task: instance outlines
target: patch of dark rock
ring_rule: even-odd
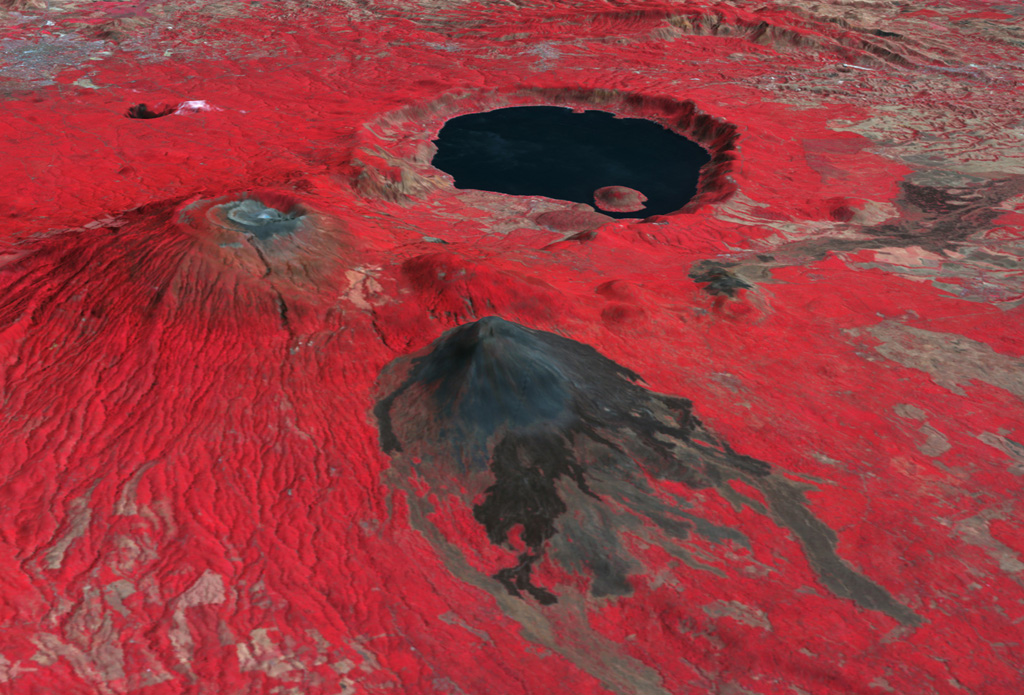
[[[726,265],[705,261],[694,265],[688,276],[703,287],[704,291],[715,296],[734,296],[739,289],[751,289],[753,286],[733,273]]]

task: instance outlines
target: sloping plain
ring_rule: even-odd
[[[5,2],[0,64],[0,692],[84,694],[620,693],[1009,695],[1021,692],[1024,612],[1024,281],[1024,124],[1020,110],[1024,16],[1013,2],[442,2]],[[712,155],[696,198],[678,214],[628,221],[563,201],[460,190],[429,164],[437,131],[453,115],[530,103],[594,108],[657,121],[700,142]]]

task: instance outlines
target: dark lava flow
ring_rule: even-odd
[[[654,122],[642,119],[617,118],[611,113],[590,110],[578,114],[567,108],[544,106],[506,108],[456,117],[447,122],[439,133],[433,165],[454,177],[456,188],[485,190],[514,195],[535,195],[593,205],[595,191],[606,186],[625,186],[648,196],[644,210],[636,212],[605,212],[615,218],[640,218],[678,211],[695,195],[701,167],[710,161],[710,154],[698,144]]]
[[[751,284],[733,274],[726,265],[710,261],[704,261],[694,265],[688,276],[702,286],[705,292],[714,296],[735,296],[739,289],[753,289]]]
[[[550,560],[571,574],[588,576],[590,596],[626,595],[633,591],[628,576],[644,573],[643,563],[630,552],[624,536],[645,538],[696,569],[710,569],[692,556],[684,542],[693,532],[715,544],[728,540],[749,547],[745,534],[696,515],[692,501],[678,495],[674,501],[651,485],[651,479],[681,482],[691,489],[714,488],[724,497],[768,516],[798,539],[818,577],[833,593],[912,625],[920,619],[883,589],[847,565],[836,553],[836,534],[808,510],[803,486],[773,473],[769,464],[738,453],[703,426],[688,399],[651,392],[640,385],[641,377],[582,343],[491,317],[450,330],[422,352],[396,360],[383,370],[379,384],[382,395],[375,408],[382,448],[392,457],[392,479],[407,491],[412,521],[465,580],[480,584],[467,562],[429,519],[438,511],[420,486],[425,482],[438,500],[461,499],[484,529],[491,544],[519,554],[515,562],[492,575],[514,596],[529,595],[542,604],[555,603],[559,597],[530,578],[535,567]],[[767,505],[739,493],[727,483],[741,480],[762,492]]]

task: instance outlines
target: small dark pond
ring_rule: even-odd
[[[536,195],[594,205],[594,191],[607,186],[624,186],[646,195],[646,207],[638,212],[604,212],[616,218],[641,218],[678,211],[695,195],[700,168],[711,159],[707,151],[694,142],[649,120],[617,117],[601,110],[576,113],[567,108],[544,106],[507,108],[455,117],[446,123],[435,141],[438,150],[431,164],[454,177],[456,188],[484,190],[514,195]]]

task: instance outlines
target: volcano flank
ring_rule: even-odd
[[[450,330],[421,355],[400,360],[385,371],[382,381],[385,392],[375,409],[383,449],[392,455],[400,477],[423,476],[431,486],[451,491],[465,484],[475,520],[485,527],[490,543],[513,548],[513,533],[525,546],[514,565],[500,569],[494,576],[511,595],[528,594],[544,605],[557,602],[555,593],[532,582],[531,571],[549,555],[567,571],[589,575],[592,597],[631,594],[629,575],[643,570],[619,536],[632,525],[612,512],[618,507],[628,511],[627,519],[649,519],[665,536],[658,541],[670,552],[686,558],[686,540],[693,532],[715,541],[729,539],[750,545],[742,532],[664,503],[654,495],[647,478],[679,482],[693,490],[711,488],[736,496],[798,537],[821,581],[835,594],[913,625],[919,619],[880,587],[848,567],[835,553],[835,534],[809,512],[800,487],[775,474],[768,463],[738,453],[708,429],[693,415],[693,403],[684,398],[654,393],[642,387],[638,374],[602,356],[590,346],[551,333],[538,331],[492,316]],[[760,491],[769,504],[765,506],[726,488],[735,479]]]

